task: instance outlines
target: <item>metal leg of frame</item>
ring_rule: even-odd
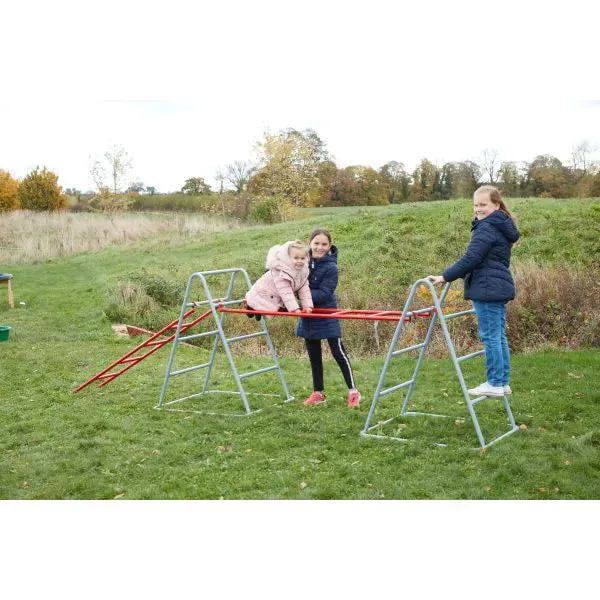
[[[372,426],[370,425],[381,394],[387,372],[394,353],[394,350],[404,325],[406,314],[416,292],[416,285],[413,285],[404,306],[401,317],[397,325],[389,347],[373,398],[365,424],[361,433],[362,436],[367,436],[370,429],[378,426]]]
[[[216,355],[220,338],[216,334],[209,361],[209,366],[206,372],[202,388],[202,393],[208,393],[209,380]],[[235,277],[235,273],[232,273],[226,294],[225,301],[230,301]],[[216,318],[220,319],[221,327],[222,329],[226,313],[222,313]],[[214,302],[211,294],[208,296],[208,302],[212,309]]]
[[[454,346],[450,337],[446,322],[446,318],[441,312],[440,322],[451,359],[465,399],[476,433],[481,448],[485,448],[505,437],[515,432],[517,428],[506,396],[503,396],[503,404],[512,428],[507,432],[486,443],[475,411],[474,404],[486,397],[473,399],[469,395],[460,364],[463,360],[480,355],[479,351],[460,359],[456,356],[456,352]],[[473,313],[475,311],[461,311],[460,316]],[[446,284],[447,289],[450,284]],[[455,315],[449,315],[450,318]]]
[[[264,319],[263,317],[260,321],[271,356],[275,365],[281,385],[285,395],[284,403],[290,402],[294,400],[294,396],[290,396],[286,381],[282,370],[280,366],[279,359]],[[249,277],[246,271],[242,270],[248,289],[250,291],[251,285]]]
[[[409,413],[406,411],[410,397],[411,396],[429,344],[433,330],[438,319],[438,315],[441,314],[441,305],[445,299],[449,286],[447,285],[444,289],[440,300],[437,305],[434,304],[436,310],[431,319],[417,362],[411,378],[412,382],[408,389],[402,406],[401,413],[403,415],[413,416],[418,414],[420,416],[446,416],[428,413]]]
[[[172,347],[157,409],[188,399],[210,393],[222,393],[237,394],[241,396],[246,416],[263,409],[253,411],[249,403],[248,394],[244,388],[243,383],[244,378],[277,369],[279,378],[285,397],[284,403],[294,399],[289,393],[285,378],[281,369],[276,351],[271,339],[265,321],[261,320],[262,332],[227,339],[224,329],[225,314],[217,311],[219,304],[233,303],[232,296],[236,275],[242,272],[248,291],[251,287],[251,283],[247,273],[244,269],[235,268],[194,273],[189,277]],[[194,279],[199,280],[203,288],[206,300],[197,304],[209,304],[216,326],[214,334],[215,338],[208,363],[173,372],[172,368],[185,312],[189,307],[189,300]],[[249,373],[240,374],[235,363],[229,342],[258,336],[264,335],[275,366],[257,370]],[[170,376],[200,369],[206,368],[201,392],[166,402],[165,398]],[[238,390],[229,392],[209,389],[209,382],[217,351],[220,342],[222,343]],[[225,298],[214,298],[207,281],[206,275],[231,274]],[[229,416],[242,416],[237,413]]]
[[[518,430],[506,396],[503,397],[503,404],[511,426],[509,431],[486,443],[474,408],[474,404],[487,398],[483,397],[474,399],[470,397],[460,365],[461,361],[478,356],[484,352],[478,352],[458,358],[450,336],[446,321],[456,317],[472,314],[473,310],[462,311],[449,315],[443,315],[442,307],[451,284],[447,283],[439,299],[432,283],[428,280],[422,279],[413,284],[403,310],[403,317],[408,310],[418,287],[425,284],[431,293],[435,309],[423,343],[395,352],[395,347],[402,330],[403,318],[399,321],[390,345],[367,418],[364,428],[361,432],[361,436],[400,441],[408,441],[407,439],[384,435],[371,434],[369,431],[382,426],[392,421],[395,417],[372,426],[371,421],[380,396],[404,387],[408,386],[401,410],[401,416],[447,416],[428,413],[407,412],[406,409],[416,383],[428,345],[437,319],[439,320],[450,356],[455,369],[480,446],[486,448]],[[416,366],[410,380],[386,390],[382,390],[384,381],[392,358],[396,355],[420,347],[420,351]],[[445,444],[435,444],[441,446]]]
[[[223,320],[217,310],[216,304],[213,300],[204,273],[197,273],[200,279],[204,288],[207,297],[211,300],[210,305],[217,328],[219,338],[222,343],[233,374],[236,385],[242,399],[247,416],[253,412],[250,405],[238,371],[228,342],[223,327]],[[235,270],[232,274],[230,282],[229,289],[233,289],[235,276],[239,270]]]
[[[162,387],[159,401],[156,408],[160,408],[163,406],[174,359],[184,316],[188,309],[188,302],[191,288],[194,277],[193,273],[188,279],[182,307],[177,325],[175,336],[171,346],[171,350]]]

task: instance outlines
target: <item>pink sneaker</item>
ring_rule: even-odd
[[[325,402],[325,395],[321,392],[315,391],[302,403],[306,406],[314,406]]]
[[[359,390],[354,389],[350,390],[348,395],[347,406],[350,408],[354,408],[359,407],[361,396],[360,392],[357,391]]]

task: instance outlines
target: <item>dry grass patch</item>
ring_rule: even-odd
[[[594,267],[542,266],[533,262],[521,262],[513,266],[517,289],[517,299],[508,303],[507,328],[510,347],[515,352],[526,352],[549,348],[567,348],[571,349],[600,346],[600,312],[597,307],[600,294],[600,278]],[[184,289],[184,277],[165,280],[164,276],[144,272],[131,275],[131,281],[121,281],[111,292],[105,312],[112,322],[124,322],[156,331],[177,316]],[[380,357],[386,352],[397,323],[344,320],[342,325],[345,343],[354,358]],[[481,349],[475,315],[470,315],[463,318],[449,321],[447,325],[458,355],[464,355]],[[279,352],[287,356],[304,356],[305,351],[301,340],[294,336],[295,318],[270,319],[268,327]],[[430,320],[425,318],[405,326],[397,348],[418,344],[424,339]],[[458,283],[448,293],[445,313],[451,313],[471,309],[471,303],[463,299],[462,285]],[[252,339],[239,346],[237,352],[252,356],[265,356],[268,352],[263,339]],[[429,348],[429,355],[438,358],[447,356],[447,349],[441,329],[436,326]],[[226,324],[232,336],[248,333],[254,324],[243,317],[231,317]],[[353,288],[347,286],[340,294],[340,306],[355,306],[360,304],[353,295]],[[424,286],[417,294],[413,309],[431,306],[431,296]],[[389,301],[380,303],[379,310],[399,310],[408,293],[406,289],[398,294],[402,301],[395,306]]]
[[[211,215],[156,215],[122,214],[117,215],[61,212],[45,213],[20,210],[4,214],[0,220],[0,263],[5,265],[36,262],[83,252],[95,252],[107,246],[131,243],[141,239],[171,233],[180,238],[190,238],[199,234],[224,231],[242,226],[236,221]]]

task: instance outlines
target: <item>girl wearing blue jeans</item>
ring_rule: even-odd
[[[520,237],[514,218],[505,204],[498,189],[492,186],[484,185],[474,192],[474,205],[475,217],[471,225],[472,237],[465,254],[439,276],[427,276],[436,285],[464,278],[464,298],[472,301],[477,316],[479,336],[484,344],[486,359],[487,382],[467,391],[474,396],[503,396],[512,393],[509,385],[510,371],[510,358],[506,332],[506,303],[515,298],[515,285],[509,270],[512,246]]]

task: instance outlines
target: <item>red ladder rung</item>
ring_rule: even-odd
[[[114,378],[115,377],[122,373],[126,369],[121,369],[123,370],[113,373],[106,373],[102,375],[99,376],[98,379]]]

